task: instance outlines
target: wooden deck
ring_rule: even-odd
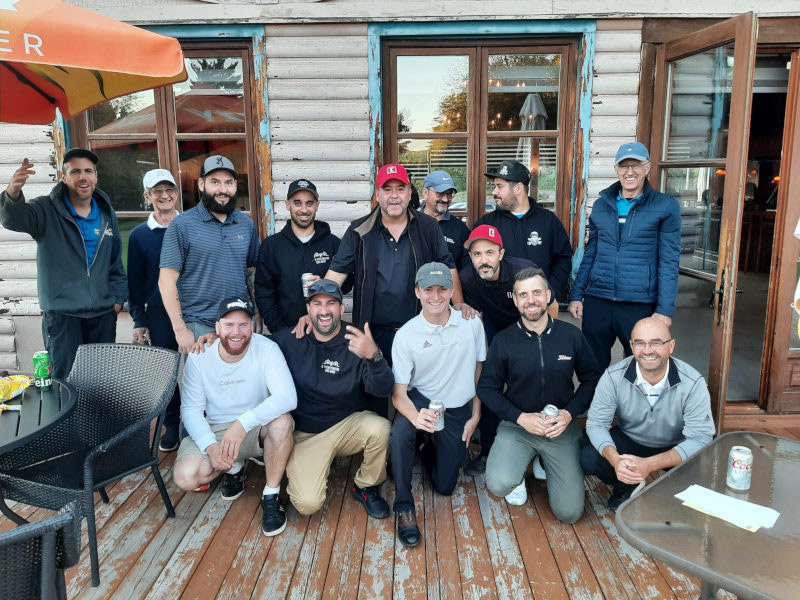
[[[414,490],[423,542],[418,548],[406,550],[396,538],[393,518],[378,521],[367,517],[361,505],[348,493],[361,456],[336,460],[330,477],[328,499],[321,513],[303,518],[289,505],[287,531],[272,539],[261,534],[260,494],[264,484],[263,468],[250,462],[245,494],[234,502],[224,502],[215,488],[209,493],[183,493],[171,482],[175,452],[162,455],[161,469],[176,511],[176,519],[168,519],[150,472],[133,475],[109,488],[110,504],[97,503],[101,586],[92,588],[85,534],[82,562],[68,572],[68,598],[174,599],[313,598],[432,598],[440,599],[505,598],[612,600],[632,599],[693,600],[700,594],[697,581],[638,552],[621,539],[605,503],[609,489],[593,477],[586,477],[586,510],[582,519],[572,526],[557,522],[549,508],[544,483],[528,477],[529,499],[523,507],[513,507],[488,492],[483,477],[462,476],[452,497],[436,495],[419,469],[414,472]],[[730,429],[768,430],[779,435],[800,439],[800,419],[764,424],[752,415],[738,415]],[[18,512],[34,521],[50,516],[46,511],[17,507]],[[391,505],[395,486],[388,480],[382,490]],[[13,526],[0,520],[0,531]]]

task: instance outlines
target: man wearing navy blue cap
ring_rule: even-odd
[[[611,359],[611,350],[617,338],[622,343],[626,357],[632,354],[629,342],[634,325],[641,319],[652,316],[670,325],[677,295],[681,240],[681,216],[678,201],[659,192],[646,181],[650,170],[650,155],[643,143],[635,142],[621,145],[615,157],[615,168],[619,181],[603,191],[592,209],[589,221],[589,237],[570,297],[569,311],[574,318],[582,320],[582,330],[602,370],[609,366]]]
[[[451,215],[449,211],[450,204],[457,193],[453,178],[447,171],[434,171],[426,176],[423,185],[423,195],[425,202],[421,210],[437,220],[449,250],[456,264],[457,271],[461,269],[469,262],[467,253],[463,245],[469,235],[469,230],[462,220]]]

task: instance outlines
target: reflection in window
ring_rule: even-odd
[[[157,147],[155,141],[119,141],[103,140],[92,143],[92,149],[98,156],[98,187],[109,196],[116,211],[146,211],[148,207],[143,195],[142,179],[145,172],[159,167]]]
[[[241,58],[216,57],[214,58],[186,58],[186,65],[189,78],[186,82],[175,84],[173,88],[176,100],[175,104],[178,133],[245,133],[244,88]]]
[[[397,61],[397,81],[398,133],[453,132],[467,132],[467,97],[469,56],[398,56]]]
[[[135,217],[131,218],[119,217],[118,222],[121,236],[122,248],[122,259],[123,265],[127,273],[127,264],[129,240],[131,231],[137,226],[147,221],[147,218],[143,217]]]
[[[557,54],[502,54],[489,56],[487,128],[491,131],[514,131],[557,130],[561,56]]]
[[[155,133],[156,129],[154,104],[155,100],[153,90],[146,90],[117,98],[94,107],[87,112],[87,123],[89,131],[98,134],[108,134]]]

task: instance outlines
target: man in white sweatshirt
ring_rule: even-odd
[[[174,480],[182,489],[193,490],[208,483],[222,473],[221,495],[224,500],[234,500],[244,492],[244,461],[251,457],[264,460],[266,480],[262,501],[262,530],[265,536],[276,536],[286,528],[285,510],[278,500],[280,485],[293,444],[293,421],[290,413],[297,405],[295,387],[284,357],[277,345],[263,336],[253,334],[253,308],[246,299],[231,298],[221,302],[216,323],[217,340],[203,353],[188,355],[184,375],[181,408],[182,421],[190,436],[182,439],[174,469]]]

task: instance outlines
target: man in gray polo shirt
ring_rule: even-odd
[[[205,159],[198,184],[201,203],[175,218],[164,236],[160,264],[159,289],[181,352],[188,353],[198,337],[214,331],[217,305],[222,298],[233,296],[248,298],[247,279],[248,269],[255,267],[260,245],[258,233],[252,219],[236,209],[235,201],[238,175],[231,161],[219,154]]]

